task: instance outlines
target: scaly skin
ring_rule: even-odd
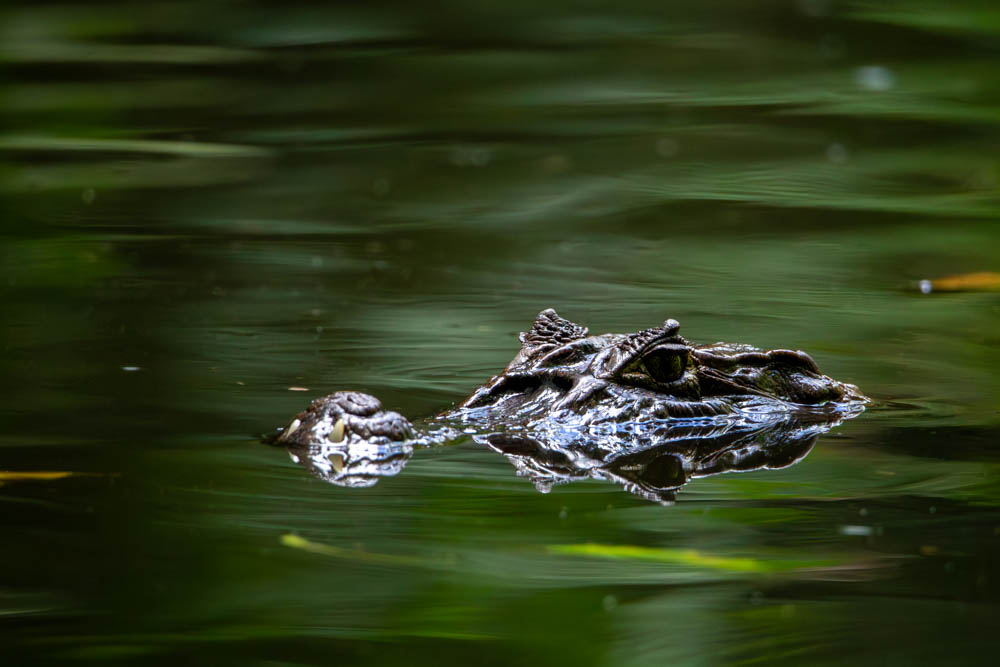
[[[338,392],[315,400],[273,441],[288,447],[293,457],[330,482],[353,486],[374,484],[378,477],[399,472],[415,445],[441,444],[468,435],[506,456],[541,488],[582,476],[614,479],[647,498],[666,500],[690,477],[736,469],[788,465],[807,453],[818,434],[861,412],[868,399],[855,387],[821,374],[812,358],[802,351],[761,349],[738,344],[693,345],[680,336],[676,320],[636,333],[589,336],[586,329],[562,318],[550,309],[539,314],[530,331],[521,334],[522,348],[508,366],[455,408],[425,422],[419,430],[397,412],[385,411],[375,397],[355,392]],[[660,481],[651,481],[636,471],[658,469]]]

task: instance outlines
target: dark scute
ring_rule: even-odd
[[[549,349],[566,344],[584,337],[588,334],[588,329],[561,317],[552,309],[547,309],[540,312],[536,318],[530,331],[521,333],[519,338],[526,348]]]

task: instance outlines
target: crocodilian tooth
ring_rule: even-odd
[[[295,418],[284,431],[281,435],[279,439],[284,440],[290,436],[298,429],[302,422],[297,418]]]
[[[345,436],[345,430],[346,424],[342,418],[337,421],[327,437],[328,440],[333,443],[338,443],[343,441]]]

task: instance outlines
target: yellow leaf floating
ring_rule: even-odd
[[[42,480],[52,480],[61,479],[75,475],[76,473],[65,471],[0,471],[0,480],[9,481]]]
[[[927,279],[919,281],[919,288],[922,293],[926,294],[934,292],[983,291],[1000,290],[1000,273],[992,272],[976,272],[943,277],[931,280]]]
[[[726,557],[707,555],[691,549],[673,549],[646,547],[629,545],[611,545],[591,543],[583,544],[549,545],[548,551],[555,554],[625,560],[635,560],[670,563],[704,569],[710,569],[736,573],[763,573],[784,572],[803,568],[826,567],[836,563],[829,561],[766,561],[749,558]]]

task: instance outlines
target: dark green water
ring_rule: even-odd
[[[715,2],[702,3],[583,3],[568,9],[536,3],[348,4],[174,3],[127,5],[8,3],[0,12],[1,63],[0,428],[0,624],[6,664],[566,664],[578,665],[851,664],[992,664],[1000,644],[1000,293],[918,294],[913,285],[921,278],[1000,269],[1000,12],[992,2]],[[804,461],[788,469],[716,476],[690,482],[671,507],[656,505],[594,480],[539,493],[500,456],[469,443],[417,452],[404,471],[366,490],[328,486],[256,439],[324,392],[359,388],[414,419],[450,406],[507,363],[535,313],[550,306],[598,331],[634,331],[676,317],[687,337],[809,350],[828,374],[857,384],[878,402],[863,415],[824,435]]]

